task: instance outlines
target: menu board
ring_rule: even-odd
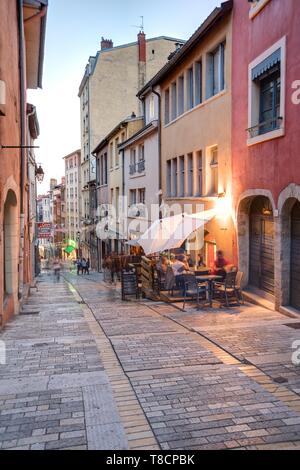
[[[122,283],[122,300],[125,300],[126,296],[130,296],[134,295],[138,298],[138,291],[137,276],[136,271],[137,270],[134,269],[130,270],[122,270],[121,285]]]

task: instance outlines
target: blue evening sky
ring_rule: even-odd
[[[220,4],[220,0],[106,0],[49,0],[43,84],[43,90],[28,92],[28,101],[36,105],[41,129],[41,135],[38,142],[40,149],[36,151],[37,161],[42,164],[46,174],[45,181],[39,188],[39,193],[47,191],[50,177],[60,178],[64,175],[63,156],[80,147],[80,115],[78,89],[89,56],[94,55],[100,47],[101,36],[111,39],[118,45],[136,41],[138,30],[134,25],[141,25],[140,15],[144,15],[144,27],[147,38],[164,35],[182,39],[188,39],[215,7]]]

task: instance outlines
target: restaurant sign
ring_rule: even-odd
[[[53,226],[52,228],[52,223],[38,223],[38,238],[41,239],[48,239],[52,237],[52,232]]]

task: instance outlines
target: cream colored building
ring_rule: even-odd
[[[144,111],[143,127],[130,137],[120,146],[120,150],[123,155],[124,167],[124,194],[127,198],[127,233],[128,239],[137,239],[145,232],[152,222],[158,218],[159,214],[159,141],[158,135],[159,125],[159,103],[158,96],[154,93],[148,90],[141,98]]]
[[[175,51],[179,44],[183,44],[182,40],[162,36],[146,40],[145,34],[141,31],[138,35],[138,41],[113,48],[113,42],[102,38],[100,51],[94,56],[90,57],[79,89],[81,120],[81,169],[82,191],[82,220],[92,230],[91,226],[95,219],[95,208],[96,192],[94,183],[96,178],[96,162],[92,152],[96,147],[118,123],[125,119],[133,113],[138,116],[143,114],[141,103],[136,96],[138,92],[166,63],[170,54]],[[85,241],[89,245],[89,235]]]
[[[125,247],[121,245],[123,240],[127,239],[125,227],[123,223],[125,221],[121,214],[127,212],[127,207],[124,207],[124,201],[122,197],[124,193],[125,181],[123,154],[120,150],[119,146],[139,131],[142,127],[144,122],[142,117],[137,117],[133,114],[132,116],[120,122],[100,143],[93,152],[95,154],[106,145],[108,150],[107,163],[108,178],[106,178],[107,192],[108,201],[97,201],[99,206],[108,203],[111,207],[111,213],[116,221],[116,223],[112,230],[114,232],[108,241],[110,250],[118,252],[123,251]],[[104,180],[100,173],[96,181]],[[101,171],[101,166],[96,169]]]
[[[232,183],[231,164],[231,77],[232,33],[231,2],[224,2],[220,8],[216,8],[213,12],[194,34],[145,88],[161,87],[161,174],[163,202],[168,206],[178,205],[173,208],[179,213],[183,211],[192,212],[215,209],[216,216],[205,227],[205,231],[198,243],[198,249],[191,250],[193,258],[201,250],[208,265],[212,264],[217,249],[223,249],[226,257],[232,260],[234,255],[235,235],[232,217],[231,187]],[[203,249],[203,236],[205,237]]]
[[[65,165],[65,182],[66,204],[66,237],[72,240],[76,241],[78,237],[78,233],[80,230],[81,199],[81,152],[80,149],[64,157]]]

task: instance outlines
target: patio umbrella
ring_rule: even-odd
[[[190,235],[202,227],[216,215],[216,212],[213,208],[212,210],[204,211],[200,213],[190,215],[188,214],[181,214],[155,221],[150,227],[138,240],[138,244],[143,248],[146,255],[149,254],[161,252],[175,248],[179,248]]]

